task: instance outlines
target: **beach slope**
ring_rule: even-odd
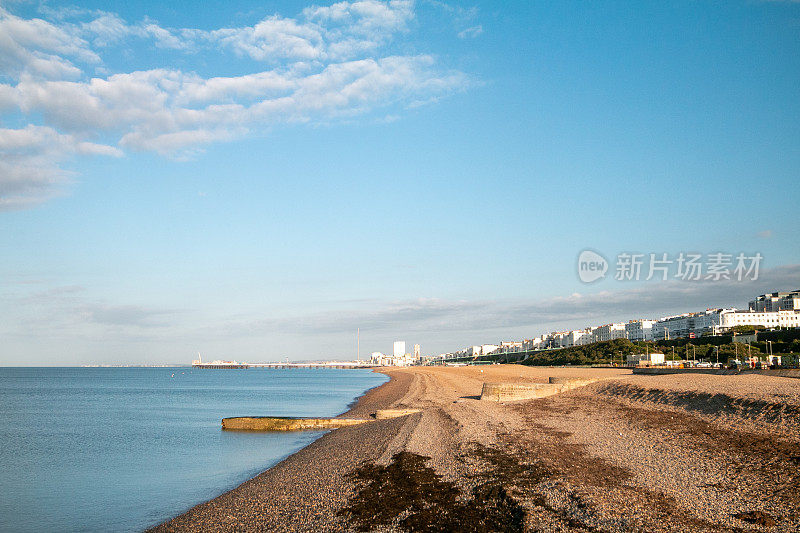
[[[485,367],[382,369],[392,380],[364,395],[344,417],[368,417],[381,408],[416,408],[420,413],[336,429],[252,480],[159,526],[153,531],[633,531],[794,531],[800,518],[800,383],[796,379],[754,375],[722,376],[695,375],[635,376],[625,369],[545,368],[493,364]],[[484,382],[529,385],[547,382],[549,378],[587,379],[587,384],[546,398],[506,402],[480,400]]]

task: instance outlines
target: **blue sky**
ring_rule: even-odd
[[[361,1],[336,3],[231,1],[198,8],[187,2],[0,2],[0,364],[48,364],[188,362],[198,350],[206,356],[258,360],[352,357],[359,326],[363,353],[391,350],[391,340],[403,339],[431,354],[479,343],[534,336],[549,330],[722,306],[741,306],[759,292],[800,287],[800,240],[795,206],[800,196],[800,4],[796,2],[517,2]],[[623,282],[608,278],[587,286],[576,275],[576,256],[588,247],[612,260],[619,252],[763,254],[761,277],[748,283]]]

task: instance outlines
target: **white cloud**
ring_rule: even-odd
[[[75,27],[75,31],[92,42],[95,46],[104,47],[110,46],[132,37],[144,39],[152,39],[158,47],[174,49],[187,49],[192,47],[193,35],[191,31],[181,30],[175,31],[161,27],[156,22],[146,19],[137,24],[129,25],[115,13],[99,12],[95,18],[88,22],[82,22]]]
[[[174,34],[169,30],[163,28],[154,23],[145,23],[142,27],[142,31],[145,36],[151,36],[158,47],[172,49],[187,49],[191,48],[191,43],[182,38],[178,35]]]
[[[359,327],[362,331],[389,332],[400,330],[434,336],[456,331],[472,333],[474,343],[497,339],[494,332],[516,330],[519,337],[531,337],[557,329],[580,328],[629,319],[658,318],[677,313],[698,311],[711,307],[731,307],[746,308],[747,302],[757,295],[776,290],[794,289],[800,281],[800,265],[787,265],[764,270],[756,281],[670,281],[590,294],[574,293],[568,296],[524,301],[515,300],[451,301],[429,298],[389,303],[380,308],[362,309],[340,309],[329,312],[277,319],[246,321],[232,327],[234,333],[268,333],[286,331],[307,335],[352,331]]]
[[[0,161],[0,211],[25,208],[42,202],[59,194],[61,187],[68,182],[69,173],[59,167],[59,163],[74,154],[85,155],[99,155],[119,157],[123,154],[118,148],[79,140],[73,136],[61,134],[52,128],[30,125],[22,129],[0,129],[0,154],[4,155]]]
[[[328,6],[314,6],[304,9],[298,18],[289,18],[274,14],[250,26],[223,28],[208,31],[191,28],[165,28],[148,19],[136,24],[128,24],[116,14],[104,12],[68,12],[64,16],[77,16],[91,14],[96,18],[72,26],[73,32],[90,41],[96,46],[106,47],[131,38],[152,39],[159,47],[195,51],[208,47],[225,48],[238,54],[261,62],[276,63],[287,60],[295,61],[312,60],[324,61],[349,59],[374,49],[390,40],[394,34],[407,30],[408,23],[414,17],[414,3],[410,0],[362,0],[353,2],[341,2]]]
[[[175,132],[152,135],[141,132],[134,132],[126,134],[120,141],[120,145],[127,147],[144,151],[154,151],[166,156],[174,156],[180,159],[192,156],[192,152],[185,153],[187,148],[211,143],[217,141],[227,141],[237,136],[235,131],[224,129],[213,130],[200,128],[195,130],[184,130]],[[247,132],[243,129],[239,129],[239,136]]]
[[[102,344],[122,339],[135,340],[145,337],[151,339],[174,335],[174,328],[180,324],[182,318],[187,312],[181,309],[130,303],[111,303],[101,298],[94,297],[81,285],[52,286],[45,280],[11,283],[0,283],[0,311],[5,319],[0,325],[0,333],[4,339],[21,339],[26,346],[41,340],[58,343],[78,339],[84,347],[87,339],[94,339]]]
[[[384,2],[373,0],[364,0],[353,2],[341,2],[328,6],[323,7],[315,6],[305,9],[303,13],[309,20],[325,25],[332,24],[334,28],[341,27],[339,34],[348,33],[375,38],[379,38],[386,33],[405,30],[408,23],[414,16],[414,2],[407,0],[392,0],[388,2]],[[330,34],[337,35],[336,30],[330,30]]]
[[[103,326],[132,328],[154,328],[165,327],[169,324],[169,320],[176,311],[170,310],[163,310],[148,308],[136,305],[110,305],[102,303],[94,302],[82,305],[76,309],[80,317],[88,322]]]
[[[232,102],[252,100],[277,96],[284,94],[294,87],[293,79],[296,75],[289,73],[283,73],[272,71],[267,71],[235,77],[217,77],[205,79],[193,75],[184,77],[180,91],[175,94],[176,102],[181,105],[195,105],[213,101]]]
[[[482,25],[478,25],[467,28],[463,30],[457,34],[459,38],[464,39],[471,38],[475,38],[483,33],[483,29]]]
[[[57,165],[71,155],[121,155],[120,148],[155,152],[178,159],[196,154],[204,144],[234,139],[253,131],[284,123],[314,123],[393,107],[410,108],[421,102],[431,102],[469,83],[463,72],[441,70],[433,56],[379,54],[377,50],[400,32],[406,32],[415,12],[412,0],[360,0],[306,8],[295,19],[272,15],[251,26],[204,31],[188,28],[164,28],[149,19],[131,25],[113,13],[80,10],[52,12],[57,22],[19,18],[0,8],[0,73],[14,81],[0,84],[0,112],[34,119],[45,124],[17,130],[4,130],[9,139],[15,135],[50,136],[58,141],[53,145],[32,142],[26,156],[5,153],[9,146],[2,146],[4,185],[0,190],[1,205],[18,207],[35,203],[55,194],[57,184],[65,182],[67,175]],[[205,76],[163,67],[88,78],[79,66],[90,63],[98,73],[106,69],[95,50],[124,45],[132,38],[152,39],[156,46],[189,52],[219,53],[226,49],[258,63],[253,72],[237,76]],[[114,139],[119,148],[77,141],[100,138]]]
[[[795,289],[800,285],[800,265],[786,265],[762,271],[757,281],[654,282],[628,288],[621,282],[618,289],[594,293],[577,293],[561,297],[506,300],[448,300],[432,298],[387,302],[373,300],[344,302],[336,309],[293,316],[279,310],[280,318],[267,318],[257,313],[233,316],[200,314],[166,303],[155,306],[133,301],[112,302],[93,296],[80,286],[54,286],[22,276],[15,282],[12,275],[0,283],[0,312],[6,319],[0,322],[0,335],[5,340],[17,339],[22,354],[40,339],[59,346],[71,343],[79,350],[87,350],[86,338],[98,340],[101,349],[95,356],[106,361],[108,343],[151,343],[146,350],[132,351],[129,358],[146,359],[153,348],[159,355],[152,361],[175,361],[175,353],[186,353],[188,345],[216,346],[223,353],[237,347],[245,360],[266,360],[281,357],[286,353],[315,353],[317,357],[349,357],[356,328],[361,330],[362,350],[380,349],[398,338],[398,333],[422,344],[427,354],[455,350],[471,344],[528,338],[554,330],[573,329],[636,318],[651,318],[714,307],[744,307],[756,295],[776,290]],[[318,352],[320,346],[329,347],[330,355]],[[63,349],[58,354],[63,365]],[[165,343],[172,343],[168,349],[162,349]],[[271,346],[273,351],[265,351],[264,346]]]
[[[78,134],[100,131],[119,134],[121,146],[168,154],[186,145],[229,139],[249,128],[285,122],[307,122],[315,119],[351,115],[396,102],[455,90],[466,84],[466,76],[457,72],[437,72],[431,56],[399,56],[329,64],[318,72],[274,71],[236,77],[204,79],[192,74],[161,69],[113,75],[106,79],[94,78],[87,82],[22,80],[6,100],[17,103],[24,112],[41,112],[50,123],[63,130]],[[10,89],[0,86],[0,96]]]
[[[258,61],[273,63],[283,60],[306,61],[317,61],[346,60],[374,50],[389,41],[396,33],[406,31],[408,23],[414,16],[414,3],[410,0],[393,0],[389,1],[364,0],[353,2],[341,2],[328,6],[313,6],[305,9],[297,19],[272,15],[252,26],[205,31],[185,29],[178,32],[183,38],[193,42],[193,46],[199,46],[203,42],[226,47],[241,55],[247,56]]]
[[[23,19],[12,14],[0,7],[0,76],[5,75],[15,79],[23,74],[51,79],[56,78],[76,78],[82,73],[67,57],[72,57],[82,61],[94,63],[99,61],[99,56],[88,48],[88,44],[82,39],[71,34],[64,29],[41,19]]]
[[[132,27],[127,25],[124,20],[115,14],[109,13],[105,13],[89,22],[82,23],[81,26],[82,31],[93,36],[92,43],[97,46],[107,46],[122,40],[134,34]]]
[[[255,60],[274,62],[281,59],[311,60],[321,58],[324,51],[323,44],[323,38],[320,30],[312,26],[302,25],[291,19],[286,19],[276,16],[262,20],[253,27],[223,29],[197,34],[208,40],[229,47],[238,53],[248,56]]]

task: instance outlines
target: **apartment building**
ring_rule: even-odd
[[[624,323],[615,323],[599,326],[593,330],[594,341],[607,341],[615,339],[624,338],[626,329]]]
[[[626,337],[631,341],[649,341],[653,340],[653,327],[656,322],[655,320],[633,320],[625,324]]]
[[[749,310],[756,312],[766,312],[789,311],[800,310],[800,290],[782,292],[784,291],[775,292],[758,296],[755,300],[749,302]]]

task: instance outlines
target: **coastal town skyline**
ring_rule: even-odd
[[[589,325],[573,330],[544,332],[526,339],[504,339],[495,344],[477,344],[455,351],[439,354],[435,358],[443,359],[453,356],[470,357],[500,353],[528,352],[532,351],[573,347],[618,339],[624,339],[634,342],[686,339],[697,339],[706,335],[725,335],[739,327],[768,330],[800,328],[800,290],[772,291],[753,298],[744,309],[711,307],[701,310],[686,311],[670,316],[641,318],[629,318],[623,321]]]
[[[800,197],[800,95],[799,4],[792,2],[740,2],[586,6],[581,3],[386,1],[347,2],[234,2],[197,9],[188,3],[0,1],[0,316],[0,366],[185,362],[195,355],[243,360],[353,358],[357,327],[363,354],[392,344],[401,330],[429,353],[441,353],[480,339],[525,338],[530,332],[578,329],[591,323],[664,316],[709,307],[744,307],[754,295],[800,287],[800,233],[791,200]],[[683,254],[730,256],[729,277],[683,279],[673,270],[663,277],[616,278],[613,259],[627,255],[675,260]],[[575,265],[586,249],[610,261],[606,276],[586,283]],[[757,279],[736,279],[737,255],[761,258]]]

